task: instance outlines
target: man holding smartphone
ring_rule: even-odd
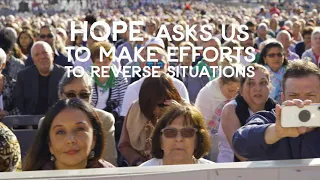
[[[233,149],[241,156],[248,158],[248,160],[276,160],[295,159],[316,158],[320,157],[320,128],[302,127],[288,128],[284,128],[281,126],[281,116],[285,116],[282,119],[290,121],[299,120],[299,118],[293,119],[286,119],[286,114],[281,114],[281,108],[278,104],[275,109],[270,112],[266,111],[258,112],[250,117],[247,124],[236,131],[233,137]],[[294,60],[288,67],[287,71],[284,75],[283,80],[283,95],[282,93],[283,106],[296,106],[301,107],[315,103],[320,103],[320,70],[314,63],[304,60]]]

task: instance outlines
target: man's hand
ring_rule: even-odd
[[[297,137],[302,134],[304,134],[313,130],[314,128],[301,127],[295,128],[297,127],[291,128],[283,128],[281,125],[281,109],[280,105],[276,105],[276,122],[268,127],[265,132],[265,140],[266,144],[273,144],[286,137]],[[306,105],[310,105],[312,103],[311,100],[307,100],[303,101],[298,99],[293,99],[295,100],[291,100],[283,102],[284,107],[285,106],[297,106],[301,108]]]
[[[276,110],[276,134],[279,138],[292,137],[297,137],[302,134],[306,134],[304,133],[309,132],[314,129],[313,128],[301,127],[295,128],[297,127],[291,128],[283,128],[281,125],[281,109],[279,105],[277,105]],[[312,102],[311,100],[307,100],[303,101],[298,99],[293,99],[295,100],[291,100],[283,102],[283,105],[286,106],[297,106],[300,108],[301,108],[306,105],[310,105]]]

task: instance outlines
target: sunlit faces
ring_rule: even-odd
[[[40,34],[39,36],[41,40],[46,42],[52,47],[54,47],[55,38],[56,38],[52,32],[51,32],[49,28],[43,28],[40,30]]]
[[[19,41],[22,47],[24,48],[28,48],[32,42],[32,40],[30,36],[26,33],[22,33],[19,38]]]
[[[254,77],[250,78],[247,78],[241,89],[240,87],[240,92],[243,97],[248,104],[255,105],[261,105],[265,104],[267,100],[270,93],[271,86],[268,78],[267,77],[266,73],[262,72],[262,70],[258,69],[254,71],[255,73]]]
[[[283,66],[284,60],[284,55],[282,49],[277,47],[271,47],[267,52],[265,57],[264,58],[265,64],[266,64],[275,72],[276,72]]]
[[[164,128],[164,129],[169,128],[180,130],[180,134],[179,132],[176,137],[166,137],[162,131],[161,140],[161,148],[164,152],[164,156],[163,159],[169,159],[173,162],[180,163],[191,161],[196,147],[197,142],[196,141],[196,131],[190,132],[192,131],[190,128],[194,128],[189,124],[188,126],[186,123],[186,119],[185,121],[184,116],[180,116],[173,120],[171,124]],[[181,129],[187,127],[188,129],[189,127],[189,136],[191,132],[194,135],[190,137],[183,137],[182,132],[181,134]]]
[[[91,89],[89,86],[88,82],[84,82],[86,81],[82,78],[75,78],[68,84],[64,86],[64,93],[62,94],[62,98],[74,98],[76,97],[71,97],[75,95],[81,99],[89,103],[90,101],[91,103]]]
[[[306,99],[312,100],[313,103],[320,103],[320,82],[319,78],[315,75],[311,75],[307,76],[298,78],[289,78],[285,81],[284,96],[284,100],[290,100],[295,99],[308,100]]]
[[[282,46],[283,44],[284,49],[288,49],[290,46],[291,40],[288,34],[284,33],[282,33],[282,35],[281,33],[277,39],[280,43],[281,41]]]
[[[43,45],[44,44],[38,44],[34,46],[32,50],[32,55],[33,61],[38,70],[42,73],[46,74],[50,72],[51,68],[53,65],[54,55],[52,49],[50,49],[51,47]]]
[[[311,45],[315,48],[320,48],[320,33],[316,33],[316,35],[315,33],[311,39]]]
[[[93,128],[89,118],[81,110],[75,109],[65,109],[58,114],[54,119],[51,125],[49,135],[49,148],[51,153],[55,158],[55,165],[57,169],[74,169],[85,168],[87,163],[88,157],[91,151],[95,146],[95,138]]]
[[[230,82],[226,84],[224,84],[220,83],[220,88],[223,95],[228,99],[233,99],[231,98],[235,97],[239,90],[240,82]]]

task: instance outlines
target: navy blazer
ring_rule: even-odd
[[[35,113],[35,109],[38,101],[39,92],[39,72],[35,65],[24,69],[19,72],[17,76],[17,80],[15,88],[13,94],[13,99],[15,107],[18,107],[22,115],[32,115]],[[59,82],[66,71],[64,67],[54,64],[54,67],[50,75],[48,91],[48,108],[54,104],[58,99],[58,86]]]

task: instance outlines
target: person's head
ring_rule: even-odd
[[[252,64],[246,67],[246,71],[244,72],[248,72],[248,69],[251,65],[253,72],[254,70],[254,75],[251,77],[247,76],[240,76],[240,85],[239,92],[241,96],[242,96],[249,106],[260,106],[265,104],[269,96],[271,88],[270,78],[270,74],[268,70],[263,66],[255,63]]]
[[[35,141],[27,155],[25,160],[24,171],[39,170],[42,166],[52,160],[56,169],[83,169],[92,163],[96,163],[101,157],[104,150],[104,133],[102,129],[102,122],[97,116],[91,105],[77,98],[60,100],[47,112],[38,132]]]
[[[43,41],[39,41],[35,43],[34,44],[31,49],[31,54],[33,61],[39,72],[42,76],[48,76],[53,68],[54,54],[53,50],[49,44]]]
[[[279,25],[278,20],[276,18],[272,18],[270,21],[270,28],[273,30],[277,30],[277,29]]]
[[[40,34],[39,36],[41,41],[44,41],[48,43],[52,48],[53,49],[55,49],[56,36],[57,34],[56,35],[56,30],[53,26],[47,25],[40,27]]]
[[[167,110],[163,115],[158,121],[154,130],[152,137],[152,148],[151,153],[155,158],[162,159],[173,164],[181,164],[192,163],[193,158],[197,159],[201,158],[208,153],[210,149],[211,143],[210,137],[206,127],[204,119],[200,111],[196,107],[186,104],[181,105],[176,105]]]
[[[251,32],[255,33],[256,31],[256,24],[252,21],[247,21],[246,24],[247,28],[248,27]]]
[[[77,69],[73,69],[68,77],[68,73],[67,71],[61,79],[58,86],[58,94],[60,99],[69,99],[78,97],[79,98],[89,103],[91,103],[92,93],[92,79],[88,73],[84,73],[83,72]],[[84,76],[82,76],[82,72]]]
[[[222,93],[227,99],[231,99],[234,97],[235,97],[238,92],[240,84],[240,73],[235,73],[244,67],[240,64],[232,63],[228,63],[227,65],[223,65],[222,68],[226,76],[221,76],[219,79],[220,89]]]
[[[102,48],[106,51],[104,52],[108,52],[112,49],[112,45],[110,43],[106,42],[96,42],[92,44],[90,48],[92,62],[93,64],[93,66],[95,66],[99,67],[100,71],[98,72],[102,73],[103,72],[102,69],[103,67],[110,66],[112,63],[113,57],[112,52],[108,57],[105,55],[104,54],[101,58],[102,58],[102,62],[100,59],[100,50]]]
[[[146,32],[150,35],[154,35],[154,34],[156,30],[156,22],[152,19],[150,19],[145,22],[145,26]]]
[[[252,31],[248,30],[244,31],[247,32],[249,36],[247,40],[243,41],[240,41],[241,46],[245,48],[244,49],[248,48],[249,47],[253,47],[254,45],[254,37],[255,39],[254,34]],[[244,38],[244,34],[240,34],[240,37],[243,38]]]
[[[21,32],[18,37],[17,42],[17,43],[22,50],[24,49],[30,51],[32,46],[34,42],[34,38],[33,33],[29,30],[25,30]]]
[[[264,38],[267,36],[268,28],[268,26],[264,23],[260,23],[257,29],[258,29],[258,36]]]
[[[213,47],[217,49],[218,51],[219,52],[221,48],[221,41],[216,37],[211,37],[213,38],[208,41],[200,41],[200,46],[203,47],[203,50],[201,50],[201,54],[204,55],[203,52],[204,54],[204,49],[210,47],[212,48]],[[216,57],[216,55],[217,57],[218,60],[220,56],[219,54],[217,55],[216,54],[215,51],[211,50],[210,50],[206,52],[206,57],[210,59],[212,59]],[[217,63],[217,61],[214,62]]]
[[[296,21],[293,23],[293,27],[292,32],[294,34],[298,34],[296,35],[300,34],[301,30],[301,26],[300,21]]]
[[[283,89],[282,100],[286,100],[299,99],[303,100],[310,99],[314,103],[320,103],[320,71],[318,67],[313,63],[307,60],[294,60],[289,64],[287,69],[283,77],[282,86],[283,84]]]
[[[308,26],[304,28],[302,34],[303,39],[306,49],[310,48],[311,46],[311,35],[313,31],[313,27],[309,26]]]
[[[149,77],[144,80],[141,86],[141,88],[139,94],[139,103],[141,111],[147,119],[151,120],[155,120],[159,118],[162,114],[166,108],[164,102],[167,100],[174,100],[178,102],[182,102],[182,99],[178,91],[175,87],[170,77],[171,76],[166,75],[166,73],[160,73],[160,77]]]
[[[236,51],[235,47],[241,47],[240,42],[237,40],[230,40],[232,41],[228,41],[222,44],[224,45],[221,46],[226,47],[227,47],[232,50],[232,51],[231,55],[233,56],[237,56],[237,49]]]
[[[320,28],[315,28],[317,29],[314,29],[311,35],[311,44],[313,49],[320,49]]]
[[[145,56],[145,62],[142,62],[141,65],[142,68],[145,68],[145,70],[150,70],[151,73],[154,70],[158,72],[167,72],[168,66],[168,55],[166,51],[161,48],[153,46],[148,46],[144,48],[145,52],[144,58]],[[151,62],[150,59],[151,59],[157,62]],[[148,67],[148,68],[146,67],[147,65]]]
[[[96,26],[94,30],[94,32],[93,32],[96,37],[102,37],[104,33],[103,27],[99,26]],[[91,48],[92,44],[98,41],[94,40],[90,33],[88,33],[87,46],[89,48]]]
[[[3,69],[4,69],[6,64],[7,56],[5,52],[1,47],[0,50],[0,73],[1,73]]]
[[[287,59],[284,55],[284,49],[281,43],[277,41],[269,41],[264,47],[261,52],[258,62],[260,64],[269,66],[274,72],[276,72],[283,66],[284,66],[288,65],[288,61]]]
[[[282,44],[284,49],[286,50],[290,47],[292,39],[292,38],[289,32],[285,30],[281,30],[283,31],[280,31],[277,35],[276,39]]]
[[[16,39],[11,31],[10,31],[6,28],[5,28],[0,31],[0,48],[2,48],[5,52],[7,54],[7,58],[12,54],[13,54],[12,50],[13,50],[14,45],[16,41]]]
[[[191,66],[192,64],[192,57],[191,55],[193,51],[194,47],[194,45],[190,42],[185,41],[185,42],[180,43],[179,46],[179,50],[178,57],[179,55],[178,59],[180,59],[181,65],[186,66]],[[186,56],[182,56],[182,54],[189,54]],[[182,49],[182,47],[185,48],[190,48],[188,49]]]

